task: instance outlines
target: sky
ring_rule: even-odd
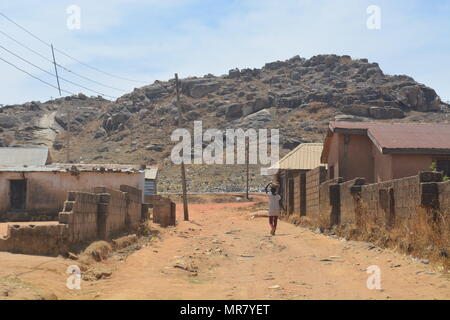
[[[116,76],[112,77],[89,68],[57,52],[55,56],[58,63],[75,72],[114,89],[107,88],[78,77],[61,69],[58,70],[61,77],[103,94],[116,97],[157,80],[167,81],[177,72],[181,78],[209,74],[222,75],[234,68],[259,68],[268,62],[288,59],[296,55],[307,58],[319,54],[349,55],[354,58],[365,58],[378,63],[386,74],[407,74],[417,81],[435,89],[444,101],[450,100],[449,74],[450,70],[450,0],[422,1],[418,0],[224,0],[45,0],[1,0],[0,5],[1,12],[46,42],[84,63]],[[6,105],[31,101],[45,101],[59,96],[58,90],[35,79],[0,60],[0,104]],[[0,57],[56,87],[53,64],[24,48],[0,33],[0,45],[50,73],[47,74],[0,48]],[[0,30],[49,59],[53,56],[50,47],[37,40],[0,15]],[[60,87],[69,92],[96,95],[98,94],[62,81]],[[74,6],[80,10],[79,20],[67,10]],[[377,21],[379,28],[368,28],[367,21]],[[379,16],[368,10],[371,5],[379,8]],[[68,28],[68,22],[79,22],[79,28]]]

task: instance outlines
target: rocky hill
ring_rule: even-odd
[[[364,59],[355,60],[348,56],[319,55],[307,60],[297,56],[288,60],[268,63],[260,69],[235,69],[222,76],[206,75],[200,78],[181,79],[181,92],[183,127],[192,128],[194,120],[202,120],[204,129],[211,128],[279,128],[282,155],[302,142],[322,142],[329,120],[435,122],[445,122],[449,120],[449,105],[441,101],[434,90],[405,75],[385,75],[377,63],[371,63]],[[88,97],[82,94],[45,102],[32,102],[21,105],[7,106],[0,109],[0,146],[25,145],[45,145],[53,148],[53,156],[56,161],[65,162],[66,144],[67,110],[72,110],[71,125],[73,134],[71,148],[72,162],[118,163],[141,163],[163,166],[159,186],[164,191],[179,191],[179,168],[171,166],[170,153],[174,143],[170,141],[171,132],[178,127],[178,114],[175,102],[175,81],[171,80],[139,88],[113,102],[97,97]],[[191,192],[216,191],[239,191],[245,186],[242,166],[191,166],[187,167]],[[252,190],[259,190],[265,178],[259,175],[259,169],[255,165],[252,169]]]

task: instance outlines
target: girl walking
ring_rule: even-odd
[[[280,194],[277,193],[278,189],[277,185],[271,182],[265,187],[265,191],[268,198],[269,205],[268,212],[269,218],[269,222],[271,229],[270,234],[274,236],[276,231],[278,219],[279,215],[280,217],[281,209],[285,210],[280,202],[281,198]],[[270,193],[268,189],[270,185]]]

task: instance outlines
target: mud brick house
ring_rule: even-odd
[[[290,152],[270,169],[277,169],[276,179],[280,185],[280,192],[282,196],[282,200],[283,204],[286,209],[288,214],[299,214],[304,215],[306,210],[306,173],[320,165],[320,158],[323,147],[323,143],[302,143]]]
[[[71,191],[84,192],[89,192],[95,187],[100,186],[111,189],[120,189],[120,186],[125,185],[141,190],[140,201],[142,203],[145,177],[145,171],[139,166],[127,165],[59,164],[53,164],[44,166],[28,166],[0,167],[0,221],[25,221],[48,220],[57,220],[58,214],[62,209],[67,198],[67,193]]]
[[[429,171],[432,163],[436,163],[437,171],[441,171],[445,175],[450,176],[450,124],[395,123],[351,122],[331,122],[324,145],[321,162],[328,165],[328,179],[342,178],[347,181],[357,178],[365,178],[366,183],[375,183],[417,175],[419,171]]]

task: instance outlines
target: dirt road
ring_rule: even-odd
[[[280,221],[277,235],[270,237],[268,224],[265,218],[251,218],[251,204],[236,203],[226,204],[208,204],[190,205],[191,222],[180,221],[179,226],[161,231],[161,239],[135,252],[122,261],[110,260],[103,263],[114,270],[110,279],[82,283],[82,290],[74,292],[64,288],[65,268],[69,263],[60,257],[51,262],[58,273],[45,285],[39,270],[29,271],[26,280],[56,294],[58,298],[75,299],[450,299],[450,280],[432,267],[397,253],[377,248],[367,243],[346,241],[332,238]],[[381,269],[381,290],[368,290],[367,285],[368,274],[365,270],[374,264]],[[0,255],[0,270],[4,267]],[[40,258],[44,262],[54,258]],[[180,205],[178,216],[182,217]]]

